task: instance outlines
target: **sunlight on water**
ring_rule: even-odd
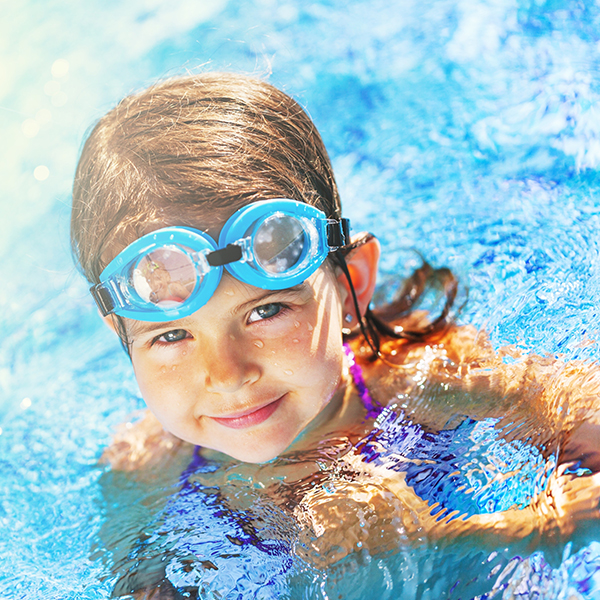
[[[389,297],[397,272],[407,276],[423,257],[435,267],[450,266],[461,278],[468,300],[458,319],[487,331],[492,348],[510,345],[501,363],[518,366],[527,352],[570,360],[598,360],[599,232],[600,98],[599,7],[575,0],[429,0],[393,6],[387,1],[227,1],[28,2],[4,6],[0,27],[0,118],[4,142],[0,154],[4,175],[0,180],[0,328],[0,596],[18,599],[110,598],[112,591],[125,594],[139,580],[161,582],[166,575],[182,589],[200,588],[200,597],[279,598],[500,598],[591,599],[600,596],[600,529],[596,523],[570,537],[551,532],[538,544],[498,543],[491,536],[431,539],[414,532],[414,518],[449,519],[461,528],[461,514],[524,506],[554,479],[557,430],[532,410],[533,389],[493,398],[503,413],[470,420],[480,399],[435,382],[431,373],[451,372],[450,360],[436,349],[405,373],[406,388],[395,396],[395,408],[380,415],[372,431],[316,449],[312,455],[282,459],[252,475],[243,465],[220,465],[209,458],[186,469],[190,456],[181,456],[137,477],[118,473],[97,462],[117,426],[143,405],[127,359],[100,320],[68,254],[68,225],[71,183],[80,145],[90,125],[127,93],[168,75],[205,69],[242,71],[263,76],[301,101],[322,132],[336,171],[345,209],[355,231],[372,230],[383,243],[381,298]],[[412,505],[388,491],[378,467],[390,468],[415,491],[430,504]],[[556,392],[552,406],[562,418],[569,414],[570,395]],[[435,309],[440,298],[434,294],[425,299]],[[314,507],[321,507],[327,519],[319,521]]]

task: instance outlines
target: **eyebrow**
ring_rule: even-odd
[[[258,302],[262,302],[276,296],[297,295],[301,293],[306,289],[307,285],[306,281],[295,286],[278,290],[263,290],[263,293],[237,306],[233,312],[236,313],[242,312]]]
[[[186,316],[185,318],[170,321],[160,322],[150,322],[129,320],[132,324],[129,328],[129,335],[134,336],[150,333],[157,330],[174,329],[186,329]]]
[[[133,336],[150,333],[154,331],[173,329],[185,329],[186,325],[187,317],[176,320],[161,322],[133,321],[129,329],[129,334]],[[298,285],[280,290],[262,290],[262,293],[244,302],[231,310],[235,314],[242,312],[258,302],[264,302],[275,296],[297,295],[303,292],[307,286],[307,282],[303,282]]]

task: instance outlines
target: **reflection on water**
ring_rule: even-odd
[[[205,588],[225,591],[250,572],[247,584],[267,598],[271,588],[291,598],[455,598],[486,597],[597,598],[600,531],[594,523],[570,536],[487,546],[476,537],[429,539],[410,533],[410,511],[374,476],[366,483],[356,440],[343,440],[292,464],[306,473],[295,482],[276,480],[275,468],[286,470],[285,460],[258,475],[233,466],[212,470],[210,458],[180,481],[190,456],[133,477],[96,465],[116,426],[142,405],[127,359],[99,321],[86,287],[74,274],[67,248],[68,199],[76,157],[85,129],[124,94],[164,75],[199,66],[272,74],[270,80],[298,98],[318,124],[334,162],[344,206],[355,227],[376,232],[384,242],[382,273],[388,279],[413,268],[400,252],[414,246],[435,266],[450,265],[469,285],[469,301],[460,318],[488,331],[494,348],[512,344],[514,352],[498,359],[509,367],[519,364],[518,352],[597,361],[599,276],[598,145],[598,34],[600,14],[597,4],[572,0],[429,0],[392,5],[388,0],[314,2],[255,0],[244,3],[134,0],[124,3],[58,1],[13,3],[0,18],[0,117],[5,142],[0,150],[5,175],[0,179],[0,339],[0,596],[21,599],[108,598],[118,579],[145,569],[161,578],[168,562],[174,581],[201,580]],[[526,411],[532,386],[516,385],[494,399],[498,414],[478,414],[481,394],[454,394],[421,378],[433,356],[424,355],[410,383],[395,400],[399,411],[386,415],[385,430],[362,443],[377,463],[388,459],[381,447],[387,433],[400,425],[418,442],[413,449],[394,441],[389,461],[426,495],[442,469],[457,469],[444,493],[446,511],[497,501],[519,504],[521,490],[510,488],[510,468],[526,458],[531,480],[519,466],[514,473],[526,480],[525,497],[544,484],[562,426],[551,415],[568,419],[569,398],[550,385],[549,413]],[[418,448],[433,448],[445,435],[453,449],[436,457],[428,477]],[[331,541],[326,543],[310,506],[329,506]],[[472,455],[456,449],[483,429],[490,440],[473,442]],[[392,532],[394,543],[368,546],[380,531]],[[325,570],[320,557],[330,552],[346,556]],[[465,482],[475,490],[457,497],[454,490]],[[294,560],[284,560],[283,548],[296,548]],[[503,457],[496,465],[486,443]],[[191,503],[189,520],[177,510]],[[285,575],[292,588],[279,587]],[[595,431],[577,433],[594,440]],[[378,505],[360,495],[367,490]],[[273,572],[273,588],[263,585]],[[250,569],[256,559],[265,569]]]
[[[147,254],[137,263],[131,277],[134,286],[141,299],[161,306],[176,305],[185,301],[193,290],[196,283],[197,276],[194,264],[189,256],[177,248],[163,248]]]

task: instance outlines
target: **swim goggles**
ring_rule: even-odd
[[[207,233],[187,227],[167,227],[143,236],[127,247],[110,262],[100,275],[100,282],[89,289],[103,317],[112,314],[143,321],[163,321],[183,318],[195,312],[212,297],[222,277],[223,267],[240,281],[263,289],[276,290],[292,287],[306,280],[323,262],[329,253],[349,244],[349,219],[328,219],[322,211],[310,205],[287,199],[274,199],[250,204],[235,212],[226,222],[221,231],[218,244]]]

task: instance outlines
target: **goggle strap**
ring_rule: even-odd
[[[328,220],[327,225],[327,238],[328,244],[331,249],[339,248],[345,246],[350,243],[350,222],[348,218],[343,218],[338,221],[336,220]]]
[[[243,251],[240,245],[234,244],[229,244],[224,248],[207,253],[206,257],[208,264],[213,267],[223,266],[224,265],[241,260],[243,255]]]
[[[90,287],[90,292],[96,303],[103,317],[105,317],[114,311],[115,305],[109,291],[105,288],[103,282]]]

